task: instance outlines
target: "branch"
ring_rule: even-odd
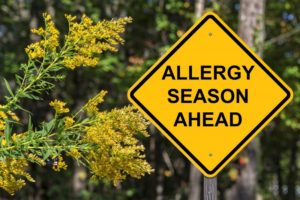
[[[270,39],[265,42],[264,47],[265,48],[269,45],[271,45],[280,41],[286,40],[287,39],[298,33],[300,33],[300,27],[298,27],[294,29],[293,30],[282,34],[278,36],[274,37]]]

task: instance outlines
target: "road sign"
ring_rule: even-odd
[[[129,90],[128,95],[129,99],[164,135],[168,139],[207,177],[213,177],[249,143],[291,100],[293,95],[292,90],[234,33],[216,14],[208,13],[192,26]]]

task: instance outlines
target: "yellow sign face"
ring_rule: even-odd
[[[129,90],[128,95],[130,100],[194,165],[207,177],[213,177],[245,147],[292,99],[293,94],[290,88],[217,16],[211,12],[204,16],[183,35]]]

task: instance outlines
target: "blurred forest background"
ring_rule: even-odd
[[[18,70],[21,63],[27,59],[24,49],[27,44],[40,39],[30,33],[30,29],[43,25],[42,12],[49,12],[54,18],[60,30],[67,31],[66,21],[64,17],[65,13],[81,16],[83,12],[95,20],[117,18],[123,16],[131,16],[134,21],[128,26],[124,37],[126,41],[118,53],[102,55],[100,65],[95,69],[76,70],[66,74],[67,78],[65,82],[59,82],[54,92],[44,97],[45,102],[34,104],[27,102],[22,103],[35,112],[33,121],[38,122],[48,114],[48,100],[55,98],[65,99],[72,108],[76,108],[103,88],[109,92],[103,109],[108,109],[129,104],[126,95],[128,88],[207,10],[214,11],[252,47],[266,62],[275,71],[293,88],[295,95],[293,102],[263,132],[255,141],[228,166],[221,172],[218,178],[218,193],[219,199],[242,200],[263,199],[282,199],[293,200],[300,199],[300,111],[300,0],[138,0],[0,0],[0,97],[5,94],[3,76],[12,82]],[[84,169],[69,162],[69,169],[58,173],[32,165],[30,169],[37,183],[30,183],[13,197],[9,197],[5,192],[1,191],[0,196],[4,199],[30,199],[34,200],[49,199],[115,199],[119,200],[128,199],[147,199],[151,200],[176,199],[187,199],[192,200],[201,199],[201,189],[202,180],[201,175],[180,152],[157,131],[154,127],[150,126],[150,138],[143,139],[146,149],[147,159],[156,171],[139,180],[129,179],[116,187],[102,182],[94,182],[88,179],[88,175]]]

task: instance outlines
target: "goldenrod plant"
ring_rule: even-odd
[[[29,181],[34,182],[34,180],[28,171],[28,165],[32,163],[43,166],[50,162],[53,170],[58,171],[67,169],[66,157],[70,157],[90,170],[92,178],[112,181],[115,185],[122,181],[128,176],[138,178],[152,171],[150,165],[145,161],[144,148],[137,139],[137,135],[149,136],[146,131],[148,123],[135,109],[129,106],[119,109],[114,109],[110,111],[99,111],[99,105],[103,102],[106,91],[102,91],[86,103],[82,108],[75,112],[70,111],[66,103],[56,99],[48,103],[53,109],[53,120],[45,121],[38,126],[33,126],[30,118],[33,114],[21,106],[22,100],[27,99],[34,101],[43,101],[40,96],[55,87],[54,82],[64,80],[63,70],[73,70],[79,67],[96,67],[99,61],[99,54],[108,51],[113,52],[117,51],[117,45],[122,44],[124,41],[120,35],[125,31],[125,25],[133,20],[128,17],[107,21],[94,22],[84,14],[81,19],[66,14],[69,30],[63,39],[53,20],[49,14],[44,14],[45,28],[32,29],[32,32],[40,36],[41,40],[29,45],[25,50],[28,56],[28,62],[20,66],[20,74],[16,75],[16,86],[13,90],[5,79],[4,81],[9,95],[5,97],[5,102],[0,108],[0,187],[12,195]],[[29,116],[28,124],[23,122],[15,113],[24,112]],[[14,132],[21,129],[23,133]]]

